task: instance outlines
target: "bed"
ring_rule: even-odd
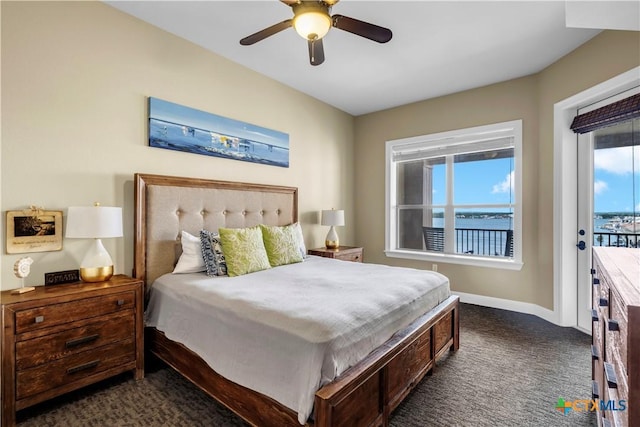
[[[269,397],[271,393],[255,391],[259,386],[245,387],[213,370],[211,357],[203,356],[199,348],[182,344],[185,340],[176,338],[175,332],[164,326],[146,328],[146,349],[252,425],[263,426],[298,426],[302,423],[318,426],[360,426],[387,425],[390,414],[418,382],[435,368],[435,361],[447,352],[458,350],[459,344],[458,297],[449,295],[447,281],[447,293],[443,295],[441,287],[437,301],[416,306],[420,311],[385,341],[379,343],[334,379],[322,382],[319,389],[310,396],[312,411],[308,417],[297,408],[281,403],[282,399]],[[145,281],[148,295],[152,285],[158,295],[161,288],[172,290],[171,272],[179,255],[178,235],[184,230],[196,235],[201,229],[216,230],[220,227],[239,228],[260,224],[282,226],[297,222],[297,188],[142,174],[135,174],[135,276]],[[308,274],[309,269],[318,271],[339,270],[340,274],[348,274],[347,262],[313,257],[297,265],[272,268],[300,280],[295,274]],[[279,280],[272,270],[248,275],[243,278],[250,290],[252,280]],[[200,292],[201,277],[187,275],[178,280],[192,281],[194,292]],[[371,273],[382,277],[390,267],[369,265],[357,268],[378,269]],[[227,321],[234,327],[247,321],[242,319],[236,323]],[[256,330],[253,325],[245,330]],[[226,372],[221,364],[220,372]]]

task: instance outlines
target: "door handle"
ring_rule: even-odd
[[[585,250],[586,248],[586,243],[584,241],[580,241],[575,245],[577,246],[579,250]]]

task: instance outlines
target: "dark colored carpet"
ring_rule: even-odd
[[[439,363],[433,374],[423,380],[394,413],[390,423],[392,427],[463,426],[595,426],[595,417],[592,413],[571,411],[566,415],[554,408],[559,398],[569,401],[590,398],[591,361],[589,348],[590,337],[574,329],[557,327],[534,316],[464,304],[460,312],[461,325],[460,350],[447,356]],[[17,413],[19,427],[38,426],[217,426],[221,427],[246,426],[244,422],[164,365],[147,360],[147,372],[144,380],[135,382],[128,373]]]

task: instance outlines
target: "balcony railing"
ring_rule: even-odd
[[[598,232],[594,232],[594,239],[593,246],[606,246],[623,247],[640,248],[640,234],[630,233],[620,233]]]
[[[513,231],[509,230],[466,228],[455,228],[455,253],[461,253],[485,256],[513,257]],[[426,250],[440,252],[444,252],[444,229],[437,227],[423,227],[423,232]]]
[[[460,253],[484,256],[513,257],[513,230],[466,228],[455,228],[455,252]],[[594,246],[607,246],[640,248],[640,234],[624,233],[594,232]],[[437,227],[422,227],[426,251],[444,252],[444,229]]]

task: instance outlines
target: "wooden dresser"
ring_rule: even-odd
[[[336,249],[329,249],[325,247],[321,248],[311,249],[308,250],[308,254],[313,255],[337,259],[348,261],[357,262],[363,262],[363,247],[341,246]]]
[[[2,426],[11,426],[15,425],[15,412],[54,397],[126,371],[132,371],[138,380],[144,377],[143,330],[143,286],[141,281],[117,274],[108,281],[96,283],[77,283],[61,285],[36,287],[36,291],[15,295],[5,290],[1,295],[3,337],[1,349]]]
[[[592,342],[592,358],[593,398],[598,401],[598,426],[640,427],[640,249],[609,247],[598,247],[593,249],[593,261]]]

